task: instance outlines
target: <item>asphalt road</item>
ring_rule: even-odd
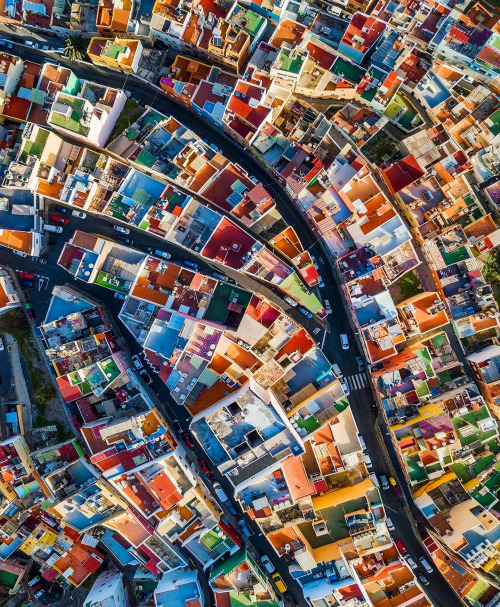
[[[330,331],[322,348],[330,360],[338,363],[345,376],[350,376],[359,372],[355,358],[359,353],[333,270],[316,235],[301,212],[282,187],[250,153],[243,153],[239,145],[217,129],[186,108],[173,102],[157,91],[132,76],[127,76],[92,65],[72,64],[62,58],[17,44],[14,49],[22,58],[39,62],[52,58],[73,70],[77,76],[110,86],[125,88],[144,103],[174,117],[192,129],[202,138],[217,142],[224,154],[262,182],[274,198],[278,208],[286,221],[293,226],[306,249],[327,261],[319,268],[326,287],[320,291],[322,299],[328,298],[334,313],[328,317]],[[55,265],[62,243],[77,224],[80,229],[106,235],[112,235],[111,225],[102,218],[89,217],[86,221],[73,219],[62,235],[56,235],[61,246],[49,247],[47,258],[50,263],[46,266],[34,264],[9,252],[2,255],[3,264],[45,275],[50,279],[47,287],[31,298],[41,318],[47,308],[52,285],[70,282],[71,276]],[[377,475],[384,474],[389,475],[389,470],[374,432],[373,397],[369,388],[351,391],[350,401],[359,431],[363,435]],[[399,502],[390,491],[384,491],[383,497],[396,529],[395,537],[402,537],[414,559],[427,555],[417,538]],[[431,583],[425,590],[436,604],[451,606],[460,604],[455,594],[441,575],[435,572],[426,575]],[[263,536],[259,536],[257,525],[249,523],[256,534],[252,539],[252,543],[260,554],[268,554],[296,597],[302,603],[297,585]],[[104,289],[78,281],[77,286],[102,300],[107,305],[115,320],[122,303],[106,293]],[[174,417],[185,419],[184,409],[172,402],[164,385],[154,377],[153,387]],[[286,308],[282,300],[271,291],[251,279],[237,274],[237,280],[243,286],[262,293]],[[142,244],[171,251],[168,242],[159,247],[159,240],[146,234],[134,231],[134,246]],[[139,352],[139,346],[124,328],[121,333],[132,353]],[[340,349],[339,333],[347,333],[351,346],[346,352]],[[173,260],[190,258],[188,252],[172,251]],[[399,462],[392,452],[391,458],[396,470],[400,472]],[[201,271],[206,266],[197,258]],[[195,455],[204,455],[197,447]],[[299,313],[295,310],[289,310],[294,316]],[[230,487],[223,478],[223,486]],[[307,326],[302,316],[300,321]]]

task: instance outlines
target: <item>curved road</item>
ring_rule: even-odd
[[[319,258],[326,258],[318,238],[299,209],[276,179],[248,152],[242,153],[241,146],[190,110],[172,101],[161,93],[133,76],[127,76],[92,65],[82,64],[72,64],[59,56],[54,60],[52,55],[16,44],[14,49],[22,58],[40,63],[48,59],[60,63],[73,70],[78,77],[91,80],[109,86],[125,88],[147,105],[152,105],[164,114],[171,115],[197,133],[201,138],[216,142],[226,156],[237,163],[263,183],[275,200],[279,211],[287,222],[294,227],[305,248]],[[356,374],[358,370],[355,358],[359,353],[334,273],[330,264],[324,263],[320,269],[326,286],[321,291],[321,296],[330,299],[334,313],[328,317],[330,333],[325,342],[323,349],[331,361],[337,360],[345,376]],[[369,387],[352,391],[349,398],[360,433],[364,436],[373,464],[373,470],[377,475],[390,473],[385,457],[374,431],[373,396]],[[383,498],[396,529],[396,536],[402,538],[416,561],[422,556],[428,556],[400,504],[390,491],[382,491]],[[12,267],[50,274],[56,282],[51,285],[69,282],[71,277],[58,266],[54,265],[61,247],[49,247],[48,256],[50,265],[46,266],[31,263],[12,254],[5,254],[5,260]],[[431,584],[424,589],[437,606],[442,604],[450,607],[461,604],[454,592],[441,575],[435,571],[427,575]],[[268,553],[297,597],[297,583],[293,581],[283,565],[269,549],[269,545],[265,537],[259,536],[260,530],[253,522],[247,521],[254,532],[252,542],[260,553]],[[68,235],[77,223],[79,228],[109,236],[112,228],[103,224],[103,218],[90,217],[85,220],[72,220],[64,233]],[[111,297],[107,298],[102,289],[93,285],[89,287],[78,281],[78,286],[105,301],[115,318],[121,305],[120,301]],[[154,384],[155,390],[165,400],[173,415],[179,417],[180,407],[172,403],[164,385],[155,378]],[[134,245],[145,244],[158,247],[158,240],[146,234],[134,231]],[[339,357],[340,348],[339,333],[345,333],[349,336],[351,347]],[[132,353],[138,352],[138,345],[126,329],[122,333]],[[392,463],[397,471],[400,482],[405,482],[399,463],[392,453]],[[186,258],[189,254],[177,248],[173,253],[173,259]],[[269,290],[254,282],[254,289],[267,295]],[[247,281],[238,275],[238,281],[243,287]],[[224,487],[230,488],[229,484],[223,479]],[[169,243],[160,248],[169,249]],[[195,453],[203,455],[198,447]],[[46,295],[48,305],[49,288]]]

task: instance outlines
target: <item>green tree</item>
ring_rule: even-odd
[[[74,62],[78,60],[81,60],[85,57],[87,45],[85,40],[81,34],[75,34],[73,35],[68,35],[65,40],[64,45],[64,54],[70,61]]]
[[[487,282],[496,283],[500,282],[500,257],[497,251],[493,251],[493,252],[489,254],[484,263],[482,270],[484,278]]]

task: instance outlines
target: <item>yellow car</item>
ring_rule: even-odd
[[[275,582],[276,586],[280,593],[285,593],[287,589],[286,585],[279,574],[275,572],[272,576],[273,581]]]
[[[395,479],[391,476],[390,475],[389,479],[388,479],[391,486],[396,486],[397,483],[396,483]]]

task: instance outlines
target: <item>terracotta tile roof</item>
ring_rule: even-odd
[[[410,155],[390,166],[382,171],[382,174],[392,194],[394,194],[400,191],[424,175],[424,173],[413,154]]]

